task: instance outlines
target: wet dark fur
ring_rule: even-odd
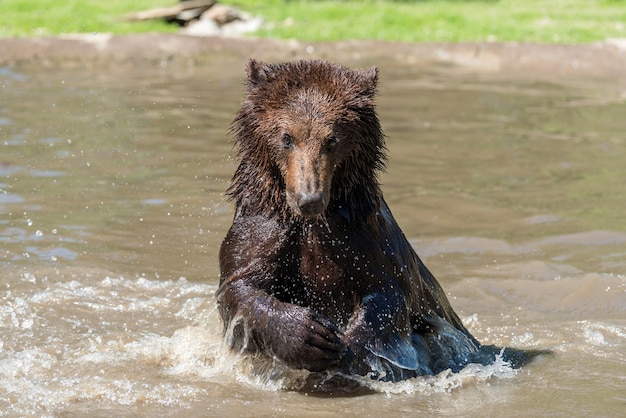
[[[236,204],[234,222],[222,245],[220,253],[221,278],[217,298],[228,341],[234,349],[247,353],[260,353],[277,359],[292,367],[318,371],[329,370],[393,381],[448,369],[459,370],[468,362],[492,362],[499,349],[482,346],[466,329],[448,301],[441,287],[414,251],[397,224],[383,198],[378,179],[385,162],[384,139],[373,102],[377,81],[377,70],[359,71],[320,61],[302,61],[273,65],[250,61],[248,68],[247,94],[233,125],[234,141],[240,161],[227,194]],[[315,206],[306,209],[305,196],[315,196]],[[512,359],[524,360],[523,352],[511,351]]]

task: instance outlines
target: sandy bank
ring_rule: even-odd
[[[563,77],[609,79],[620,84],[626,80],[626,49],[623,42],[607,42],[585,45],[558,45],[511,43],[414,44],[371,41],[346,41],[335,43],[310,43],[299,41],[284,41],[261,39],[243,39],[208,37],[198,37],[170,34],[154,34],[119,36],[95,34],[91,35],[73,35],[49,38],[0,39],[0,66],[33,66],[50,67],[99,66],[130,67],[138,65],[195,65],[210,64],[213,60],[233,61],[233,65],[238,65],[250,57],[271,61],[284,60],[299,57],[322,58],[357,66],[376,65],[392,60],[411,65],[428,67],[437,66],[455,70],[508,75],[518,78],[530,77],[534,79],[559,79]]]

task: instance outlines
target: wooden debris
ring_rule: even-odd
[[[211,19],[221,26],[239,20],[243,20],[242,14],[236,9],[230,6],[220,4],[216,4],[216,5],[203,13],[202,14],[202,19]]]
[[[188,1],[182,1],[173,6],[161,8],[157,8],[145,11],[138,12],[130,14],[125,17],[125,20],[130,21],[139,21],[157,19],[174,19],[182,12],[193,9],[202,9],[207,10],[213,6],[216,2],[215,0],[190,0]]]

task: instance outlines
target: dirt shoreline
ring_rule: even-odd
[[[466,43],[450,44],[420,43],[416,44],[373,41],[345,41],[334,43],[310,43],[296,40],[288,41],[240,38],[198,37],[174,34],[151,34],[116,36],[102,34],[74,35],[45,38],[12,38],[0,39],[0,66],[9,67],[23,66],[54,67],[131,67],[139,65],[156,64],[163,66],[176,65],[197,65],[208,64],[214,59],[233,60],[233,64],[245,61],[249,57],[272,61],[304,57],[328,59],[352,65],[369,65],[394,59],[415,66],[444,66],[463,71],[497,73],[523,77],[527,75],[541,79],[557,79],[563,77],[604,78],[626,85],[626,42],[606,42],[583,45],[568,45],[509,43]]]

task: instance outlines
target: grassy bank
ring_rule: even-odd
[[[374,39],[415,42],[500,41],[515,41],[565,43],[585,43],[611,38],[626,38],[626,0],[486,0],[482,1],[462,0],[345,1],[221,0],[266,19],[267,27],[255,35],[276,38],[293,38],[315,41],[332,41],[346,39]],[[140,0],[132,2],[120,0],[1,0],[0,5],[0,36],[36,36],[78,32],[137,33],[155,31],[175,31],[176,27],[157,22],[125,23],[119,18],[128,12],[175,4],[176,0]]]
[[[446,42],[469,41],[517,41],[571,43],[581,43],[626,36],[626,0],[495,0],[479,1],[464,0],[349,1],[296,1],[266,0],[261,7],[258,1],[237,0],[236,2],[254,13],[262,14],[274,27],[261,33],[266,36],[330,41],[341,39],[379,39],[415,42],[440,41]]]
[[[161,21],[135,22],[125,22],[121,17],[130,12],[171,5],[177,0],[137,0],[133,1],[117,0],[0,0],[0,37],[19,36],[17,37],[46,36],[73,33],[116,33],[114,34],[177,31],[176,27]]]

